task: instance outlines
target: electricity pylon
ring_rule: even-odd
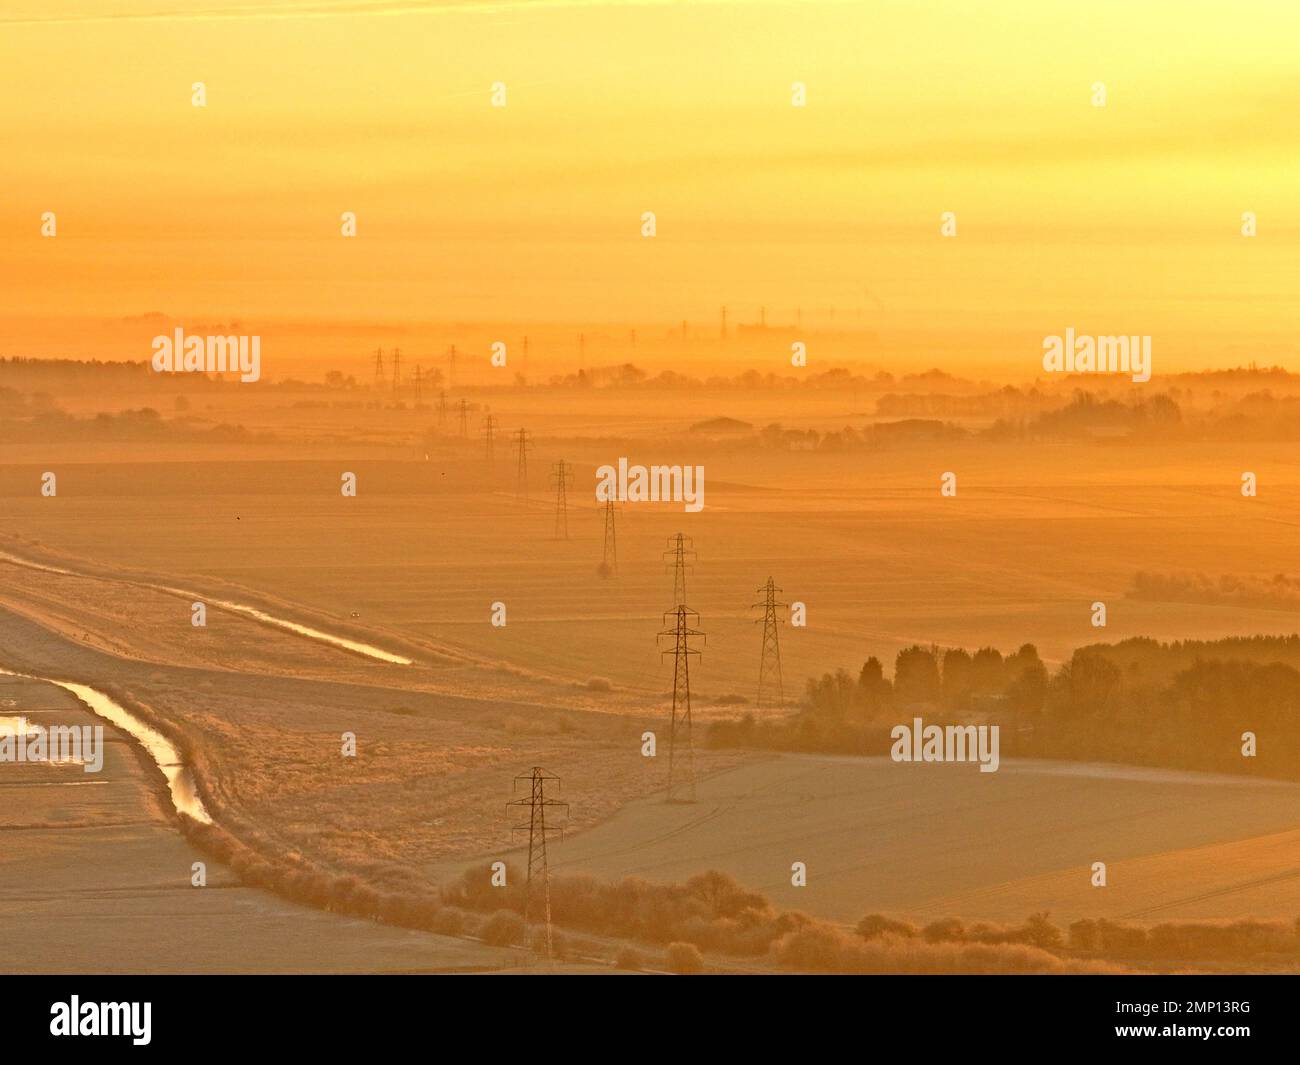
[[[376,389],[382,388],[384,381],[384,372],[382,348],[377,348],[375,354],[374,385]]]
[[[546,813],[549,808],[563,807],[567,817],[568,803],[545,797],[545,782],[554,781],[558,789],[560,777],[546,774],[541,767],[533,767],[531,774],[516,776],[513,787],[517,792],[520,781],[528,781],[530,785],[529,797],[516,799],[507,804],[507,809],[529,807],[529,821],[512,826],[512,834],[522,831],[529,831],[529,845],[527,875],[525,888],[524,919],[527,925],[530,920],[538,887],[534,882],[535,878],[539,883],[544,907],[547,958],[552,958],[553,946],[547,853],[547,834],[556,831],[563,833],[563,825],[556,827],[546,825]]]
[[[528,495],[527,454],[531,447],[527,429],[521,428],[516,433],[517,457],[517,473],[516,498],[527,503]]]
[[[399,392],[401,383],[401,355],[400,348],[393,349],[391,361],[393,370],[392,389],[395,394]]]
[[[763,632],[756,708],[761,709],[772,706],[785,708],[780,653],[777,608],[788,605],[776,600],[776,594],[782,590],[774,585],[773,579],[769,577],[765,585],[757,590],[764,595],[764,601],[752,605],[763,608],[764,615],[761,621]],[[776,703],[770,702],[775,689]]]
[[[459,416],[459,428],[460,436],[465,439],[469,439],[468,424],[468,405],[466,400],[462,398],[459,402],[458,408]]]
[[[603,559],[600,570],[602,576],[610,576],[617,573],[617,554],[615,524],[615,513],[614,502],[612,498],[605,501],[604,508],[604,536]]]
[[[669,738],[667,801],[695,802],[695,779],[693,757],[689,664],[691,656],[699,656],[702,652],[691,644],[696,640],[703,641],[706,635],[693,625],[698,622],[698,613],[680,603],[675,609],[664,614],[665,629],[658,634],[661,655],[672,654],[674,658],[674,683]],[[662,645],[663,638],[671,638],[672,649],[665,649]],[[684,770],[676,764],[681,758],[684,750]],[[684,789],[687,796],[684,800],[678,797]]]
[[[445,390],[440,390],[439,394],[438,411],[438,427],[440,431],[444,431],[446,426],[447,409],[446,396]]]
[[[553,464],[551,479],[554,483],[556,488],[556,507],[555,538],[568,540],[567,511],[567,489],[572,482],[573,472],[563,459]]]
[[[493,415],[487,414],[484,420],[485,455],[489,470],[493,469],[494,465],[494,433],[496,422]]]
[[[457,353],[455,345],[451,345],[447,354],[448,366],[448,389],[455,389],[455,370],[457,358]]]
[[[422,393],[422,370],[420,364],[416,364],[414,372],[413,384],[414,400],[416,404],[420,404]]]
[[[686,600],[686,573],[688,569],[688,559],[694,560],[695,556],[691,538],[679,533],[667,540],[668,548],[664,553],[664,560],[672,566],[674,575],[673,608],[684,605]]]

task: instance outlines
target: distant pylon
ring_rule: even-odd
[[[439,394],[438,411],[438,425],[440,430],[445,430],[447,415],[446,390],[440,390]]]
[[[669,738],[667,802],[695,801],[695,779],[693,757],[689,663],[691,656],[699,656],[702,652],[691,644],[693,640],[704,640],[705,634],[693,625],[698,622],[698,613],[680,603],[675,609],[664,614],[665,629],[659,633],[661,655],[672,654],[674,658],[674,683]],[[661,643],[666,638],[672,639],[671,649],[665,649]],[[678,798],[684,791],[686,795],[685,800]]]
[[[417,364],[414,371],[413,382],[414,399],[417,404],[421,401],[422,391],[422,371],[421,366]]]
[[[603,559],[601,566],[601,574],[606,577],[618,572],[615,521],[615,511],[613,498],[608,498],[604,505],[604,536]]]
[[[664,553],[664,560],[672,566],[674,578],[673,603],[674,609],[685,604],[686,598],[686,574],[689,567],[688,560],[694,560],[695,556],[691,538],[679,533],[667,540],[668,548]]]
[[[553,464],[551,478],[556,488],[556,504],[555,539],[568,539],[567,512],[567,488],[572,482],[573,472],[563,459]]]
[[[376,389],[382,388],[385,376],[384,371],[382,348],[377,348],[375,352],[374,384]]]
[[[448,362],[448,387],[454,389],[455,385],[455,371],[457,356],[456,346],[454,344],[450,346],[447,356]]]
[[[527,454],[531,446],[527,430],[521,427],[516,434],[517,456],[517,476],[516,497],[526,502],[528,497]]]
[[[489,413],[484,420],[485,458],[490,470],[494,465],[494,431],[496,423],[494,416]]]
[[[784,698],[778,627],[781,622],[777,616],[777,607],[788,605],[777,601],[776,594],[782,590],[774,585],[773,579],[769,577],[765,585],[757,590],[765,596],[763,601],[753,605],[764,609],[762,643],[756,707],[760,709],[771,707],[784,708]],[[774,692],[776,701],[772,702]]]
[[[468,428],[468,405],[466,400],[462,398],[458,404],[460,437],[468,439],[469,435]]]
[[[401,353],[400,348],[393,348],[391,361],[393,370],[392,375],[392,387],[395,394],[400,390],[401,377]]]
[[[548,808],[563,807],[567,817],[568,803],[545,797],[545,782],[554,781],[557,787],[561,778],[545,773],[541,767],[533,767],[531,774],[516,776],[513,786],[517,792],[520,781],[529,781],[529,797],[514,800],[507,804],[507,809],[527,807],[529,811],[528,821],[512,826],[512,835],[523,830],[529,833],[528,867],[525,888],[524,919],[527,924],[531,920],[537,895],[541,895],[544,906],[547,958],[553,957],[553,945],[547,852],[547,834],[556,831],[563,833],[563,826],[548,826],[545,821]]]

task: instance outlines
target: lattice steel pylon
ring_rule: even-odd
[[[531,447],[531,442],[526,429],[520,428],[516,434],[517,458],[517,471],[516,498],[527,503],[528,497],[527,454]]]
[[[556,831],[563,833],[563,826],[547,826],[546,815],[548,809],[563,807],[567,817],[568,806],[566,802],[545,798],[545,788],[548,781],[555,782],[558,789],[560,777],[546,774],[541,767],[533,767],[531,774],[517,776],[513,782],[516,792],[522,780],[530,783],[529,797],[516,799],[507,804],[507,809],[529,807],[529,817],[527,821],[512,826],[512,834],[522,831],[529,832],[528,864],[525,888],[524,919],[527,925],[531,920],[538,890],[535,881],[539,881],[544,910],[547,958],[552,957],[553,945],[547,852],[547,834]]]
[[[689,561],[693,561],[696,556],[691,538],[679,533],[667,540],[668,548],[664,553],[664,560],[672,566],[674,578],[673,607],[684,605],[686,600],[686,574],[689,568]]]
[[[383,387],[384,379],[384,372],[382,348],[377,348],[375,352],[374,386],[377,390]]]
[[[606,500],[603,508],[604,522],[604,537],[603,558],[600,570],[601,576],[610,576],[616,574],[618,570],[614,502],[612,498]]]
[[[494,450],[496,421],[493,415],[487,414],[484,421],[485,457],[489,470],[494,469]]]
[[[459,435],[465,439],[469,439],[468,422],[468,404],[466,400],[462,398],[459,402],[458,408],[459,418]]]
[[[446,394],[445,390],[440,390],[439,394],[438,411],[438,426],[440,431],[445,430],[447,413]]]
[[[555,538],[568,540],[567,507],[567,488],[572,484],[573,472],[564,460],[560,460],[552,466],[551,479],[556,488],[556,503]]]
[[[673,654],[674,660],[674,682],[669,737],[667,802],[695,802],[695,779],[693,755],[689,663],[692,656],[700,656],[701,650],[693,645],[694,641],[704,642],[705,634],[694,626],[700,615],[683,604],[679,604],[675,609],[664,614],[665,628],[659,634],[661,655]],[[665,649],[661,644],[666,637],[673,643],[670,649]],[[679,797],[684,790],[686,799]]]
[[[788,604],[777,601],[776,594],[782,590],[774,586],[774,581],[770,576],[765,585],[757,591],[764,596],[763,602],[755,603],[752,607],[763,607],[764,615],[760,622],[763,626],[763,632],[756,707],[760,709],[772,707],[785,708],[779,642],[779,626],[781,622],[777,615],[777,606],[784,607]],[[773,687],[775,689],[776,701],[772,702]]]

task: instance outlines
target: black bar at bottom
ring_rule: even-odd
[[[1218,1053],[1284,1048],[1295,1035],[1297,976],[991,977],[719,977],[618,979],[576,976],[502,986],[501,979],[464,976],[34,976],[0,977],[4,1023],[0,1036],[7,1061],[16,1049],[98,1052],[110,1044],[129,1052],[320,1050],[334,1056],[352,1051],[395,1050],[399,1039],[432,1048],[481,1046],[487,1055],[530,1043],[542,1033],[555,1050],[584,1045],[606,1057],[674,1038],[728,1052],[755,1043],[769,1056],[785,1047],[808,1055],[830,1038],[847,1039],[843,1049],[878,1052],[885,1038],[915,1050],[1047,1049],[1119,1047],[1209,1048]]]

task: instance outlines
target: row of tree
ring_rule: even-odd
[[[797,750],[873,754],[888,753],[891,727],[920,715],[935,723],[979,720],[1003,726],[1003,751],[1029,756],[1112,761],[1300,779],[1300,635],[1163,643],[1145,637],[1079,649],[1053,673],[1049,671],[1031,643],[1006,656],[992,647],[975,651],[914,646],[899,651],[891,679],[878,658],[869,657],[855,677],[844,669],[809,679],[800,707],[793,714],[760,718],[750,715],[717,723],[710,733],[711,743]]]

